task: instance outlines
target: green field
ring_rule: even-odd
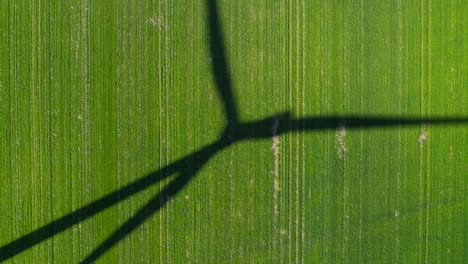
[[[190,0],[94,1],[0,0],[0,262],[12,263],[272,263],[468,263],[468,69],[468,51],[463,41],[467,38],[467,2],[463,0]]]

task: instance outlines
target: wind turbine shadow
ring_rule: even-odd
[[[193,167],[189,168],[190,164],[180,170],[180,175],[175,179],[136,213],[119,228],[107,239],[102,243],[84,260],[80,263],[92,263],[121,240],[124,238],[165,205],[169,200],[188,184],[203,166],[218,152],[228,147],[233,144],[244,140],[266,138],[286,133],[293,131],[304,131],[333,129],[345,125],[347,129],[352,129],[366,127],[383,127],[388,126],[403,125],[407,126],[411,125],[430,124],[463,124],[468,122],[468,118],[419,118],[401,119],[397,117],[386,118],[384,117],[361,117],[343,116],[319,117],[313,117],[298,119],[290,119],[288,113],[287,113],[251,123],[241,123],[229,129],[229,132],[224,134],[219,140],[198,152],[195,156],[190,156],[191,163]],[[274,135],[272,127],[277,127]],[[281,126],[278,124],[289,124],[286,126]]]
[[[146,220],[162,208],[174,196],[187,185],[208,161],[217,153],[238,142],[255,139],[274,137],[272,127],[278,125],[276,135],[298,131],[305,131],[334,129],[340,126],[344,125],[349,129],[371,127],[404,126],[425,124],[429,125],[446,124],[459,125],[468,123],[468,118],[430,118],[366,117],[341,116],[319,117],[292,119],[288,113],[278,115],[258,121],[238,124],[229,134],[225,133],[215,142],[133,182],[117,190],[34,231],[0,247],[0,263],[26,250],[107,209],[127,199],[133,195],[145,190],[162,180],[172,175],[178,174],[160,193],[155,196],[88,256],[82,263],[91,263],[134,230]]]
[[[220,21],[215,0],[207,0],[208,20],[210,38],[209,42],[210,50],[213,59],[212,66],[216,87],[223,104],[226,122],[226,129],[216,141],[188,155],[117,190],[50,223],[11,242],[0,247],[0,262],[4,261],[13,257],[28,249],[105,210],[152,186],[160,181],[173,175],[177,175],[163,190],[152,198],[129,219],[124,223],[84,259],[81,263],[92,263],[166,205],[168,201],[188,184],[214,155],[232,145],[243,141],[264,138],[291,132],[333,129],[344,125],[347,129],[373,127],[406,126],[425,124],[429,125],[446,124],[459,125],[468,123],[468,117],[441,118],[423,118],[419,117],[409,118],[382,116],[313,116],[301,118],[294,118],[288,113],[278,114],[265,119],[251,122],[239,122],[237,110],[233,93],[220,25]]]

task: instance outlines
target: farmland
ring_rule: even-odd
[[[466,263],[468,151],[468,98],[466,61],[466,5],[462,0],[376,1],[289,0],[275,1],[224,0],[182,1],[89,1],[0,0],[0,219],[0,262],[20,263],[214,263]]]

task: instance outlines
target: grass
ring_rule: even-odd
[[[435,125],[428,120],[406,127],[405,118],[424,117],[468,117],[466,84],[463,1],[271,1],[218,1],[219,29],[225,40],[217,39],[205,1],[78,1],[60,2],[3,0],[0,5],[0,85],[1,118],[0,131],[0,204],[0,253],[9,244],[50,224],[46,232],[38,233],[28,241],[38,241],[7,260],[13,263],[75,263],[86,259],[157,194],[182,188],[164,204],[165,195],[154,200],[162,209],[146,208],[141,214],[151,214],[97,257],[101,263],[209,262],[402,263],[426,262],[465,263],[466,193],[468,125]],[[163,189],[174,180],[187,178],[173,175],[154,184],[130,185],[181,159],[185,161],[175,169],[194,175],[186,185]],[[216,155],[191,155],[222,137],[227,118],[249,138],[216,150]],[[319,121],[309,117],[350,116],[399,117],[393,126],[372,126],[345,118],[329,121],[327,129],[310,128]],[[77,212],[117,191],[112,204],[90,216]],[[68,226],[55,221],[68,214]],[[235,115],[227,98],[235,98]],[[117,192],[129,186],[128,192]],[[291,117],[279,114],[289,112]]]

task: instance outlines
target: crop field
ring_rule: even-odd
[[[0,0],[0,262],[14,263],[468,263],[468,73],[468,50],[464,44],[468,27],[467,2],[462,0],[132,0],[63,0]]]

